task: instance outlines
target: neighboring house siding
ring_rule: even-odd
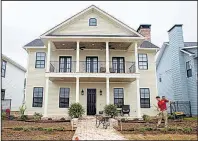
[[[11,111],[19,111],[19,107],[22,105],[24,98],[24,86],[25,72],[22,70],[18,68],[14,65],[7,61],[6,66],[5,79],[3,76],[2,79],[2,89],[5,89],[5,99],[11,99]]]
[[[26,87],[26,105],[27,107],[26,114],[34,114],[34,112],[38,112],[43,114],[44,100],[43,101],[42,107],[32,107],[33,99],[33,88],[36,87],[43,87],[43,100],[45,96],[45,76],[46,64],[46,60],[45,63],[45,68],[35,68],[36,54],[36,52],[46,52],[46,50],[44,49],[29,49],[28,52],[28,66],[27,70]]]
[[[185,63],[185,66],[187,61],[191,61],[192,71],[192,77],[187,77],[187,73],[185,74],[187,81],[188,95],[189,99],[191,102],[192,113],[193,115],[197,115],[197,88],[196,75],[197,71],[195,70],[198,69],[194,66],[196,66],[195,63],[196,63],[194,58],[189,56],[190,55],[184,54],[184,65]]]

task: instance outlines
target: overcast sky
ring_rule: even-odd
[[[183,24],[184,40],[187,41],[197,41],[197,2],[184,2],[180,1],[174,2],[117,2],[106,2],[102,1],[98,2],[57,2],[52,2],[48,1],[44,2],[35,2],[37,1],[29,2],[10,2],[2,1],[2,32],[2,43],[3,47],[2,51],[3,53],[23,66],[26,67],[27,53],[22,47],[26,44],[34,39],[39,37],[43,33],[71,16],[93,4],[97,6],[115,17],[131,27],[136,30],[140,24],[151,24],[151,38],[152,42],[160,47],[164,43],[162,42],[168,41],[168,36],[167,31],[175,24]]]

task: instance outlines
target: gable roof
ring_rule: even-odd
[[[141,45],[140,44],[140,48],[160,48],[149,41],[143,41]]]
[[[41,37],[44,36],[48,36],[49,34],[50,33],[51,33],[64,25],[70,21],[80,16],[86,12],[87,12],[94,9],[95,10],[105,16],[109,18],[123,27],[137,35],[138,36],[133,36],[136,37],[140,37],[145,38],[142,35],[132,28],[122,22],[106,12],[99,8],[94,5],[92,5],[87,8],[81,11],[75,15],[66,20],[52,28],[46,32],[41,35]]]
[[[44,44],[42,40],[40,39],[34,39],[34,40],[25,45],[24,47],[31,46],[38,46],[36,47],[40,46],[44,46]]]
[[[160,47],[160,51],[157,57],[156,62],[156,67],[157,69],[159,64],[161,60],[161,59],[163,56],[163,54],[165,50],[169,45],[169,42],[164,42],[161,48]],[[193,55],[194,53],[193,54],[187,50],[186,51],[185,47],[197,46],[197,42],[184,42],[184,47],[182,50],[186,52],[188,52],[188,53]]]

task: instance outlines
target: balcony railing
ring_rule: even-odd
[[[79,72],[84,73],[106,73],[106,61],[79,61]],[[55,61],[51,61],[50,64],[50,72],[59,73],[72,73],[76,72],[76,61],[67,61],[63,62]],[[126,61],[124,62],[114,62],[110,61],[109,64],[109,72],[112,73],[135,73],[135,62]]]

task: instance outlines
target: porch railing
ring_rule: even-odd
[[[106,61],[79,61],[79,72],[84,73],[106,73]],[[76,72],[76,61],[58,62],[60,61],[50,61],[50,72],[59,73],[67,73]],[[109,64],[109,72],[112,73],[135,73],[135,62],[126,61],[124,62],[114,62],[110,61]]]

